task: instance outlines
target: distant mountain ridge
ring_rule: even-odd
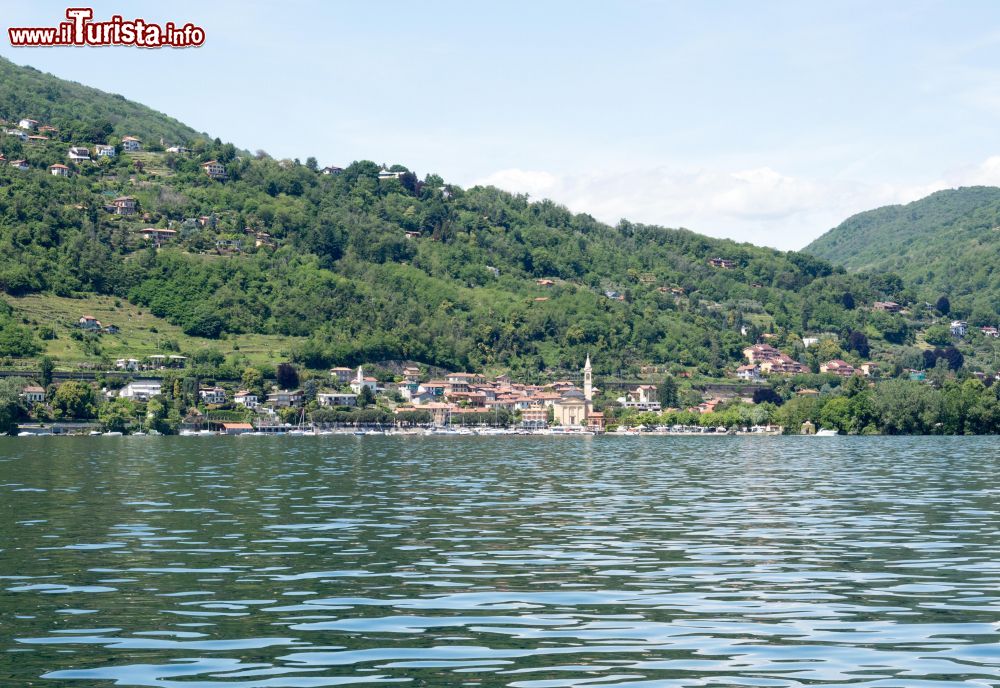
[[[807,246],[803,251],[855,271],[892,271],[910,283],[915,297],[931,301],[942,295],[947,295],[963,316],[993,321],[1000,306],[1000,187],[975,186],[937,192],[912,203],[884,207],[854,215]]]

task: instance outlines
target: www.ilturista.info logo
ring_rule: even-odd
[[[205,42],[205,30],[188,22],[181,27],[172,22],[159,24],[140,19],[125,20],[119,15],[113,15],[109,21],[93,22],[93,10],[89,8],[68,8],[65,14],[68,21],[62,22],[56,27],[30,27],[8,28],[10,44],[15,47],[40,46],[133,46],[150,48],[171,47],[200,47]]]

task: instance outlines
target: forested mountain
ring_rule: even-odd
[[[167,145],[182,140],[191,141],[201,136],[191,128],[163,114],[114,94],[110,94],[76,83],[59,79],[30,67],[22,67],[0,57],[0,117],[16,124],[20,118],[30,118],[57,128],[58,132],[50,135],[54,139],[66,142],[86,140],[92,143],[105,143],[108,136],[132,135],[141,139],[148,144],[157,144],[162,137]]]
[[[293,358],[311,367],[403,358],[455,369],[508,369],[524,374],[578,368],[589,351],[600,371],[610,372],[646,364],[674,364],[717,375],[740,359],[740,350],[766,331],[792,349],[806,332],[865,333],[876,349],[913,343],[913,324],[902,317],[862,307],[877,300],[904,300],[907,286],[892,273],[851,274],[807,253],[783,252],[625,221],[613,228],[547,201],[536,202],[492,188],[461,189],[430,173],[421,178],[406,168],[361,161],[323,172],[314,161],[277,161],[262,152],[250,157],[218,139],[210,140],[147,108],[28,69],[1,62],[0,111],[8,121],[27,116],[58,128],[48,141],[26,142],[15,136],[0,136],[0,149],[9,161],[26,158],[29,171],[0,166],[0,290],[14,296],[43,292],[72,297],[106,294],[133,302],[198,337],[219,338],[246,332],[295,336]],[[168,153],[148,144],[142,152],[68,163],[67,147],[119,142],[123,133],[187,146],[190,152]],[[135,198],[137,213],[122,216],[109,209],[115,197]],[[4,317],[10,341],[23,340],[23,327],[16,311]],[[176,231],[158,249],[140,231],[151,227]],[[225,165],[226,179],[211,178],[201,166],[209,160]],[[56,162],[70,165],[69,177],[52,176],[47,168]]]
[[[968,187],[938,192],[909,204],[884,207],[853,216],[806,247],[804,251],[854,270],[892,271],[904,278],[912,288],[913,297],[933,303],[943,294],[950,300],[951,310],[978,325],[994,325],[1000,313],[1000,187]]]

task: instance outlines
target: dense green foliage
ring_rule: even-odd
[[[943,314],[966,318],[974,325],[995,325],[1000,315],[1000,221],[1000,189],[992,187],[970,187],[940,192],[906,205],[884,207],[853,216],[806,247],[805,251],[854,270],[890,271],[902,276],[909,286],[903,295],[906,300],[931,303]]]
[[[191,141],[200,136],[193,129],[145,106],[127,100],[121,96],[108,94],[93,88],[56,78],[29,67],[20,67],[0,57],[0,117],[14,123],[25,117],[56,127],[58,131],[53,137],[65,142],[89,141],[93,143],[105,143],[109,136],[135,135],[149,144],[157,143],[162,137],[166,142]]]
[[[874,300],[910,301],[915,289],[892,271],[853,274],[809,254],[784,252],[624,221],[613,228],[548,201],[536,202],[492,188],[458,189],[431,173],[421,179],[401,165],[385,168],[369,161],[353,162],[339,174],[323,175],[312,162],[276,161],[261,150],[253,157],[218,139],[209,140],[146,108],[27,69],[0,62],[16,89],[0,90],[0,111],[10,119],[28,115],[60,127],[54,140],[27,145],[14,136],[0,136],[0,150],[9,158],[26,157],[31,171],[0,167],[0,290],[12,295],[47,291],[63,296],[102,294],[126,298],[196,337],[215,339],[247,332],[297,337],[291,358],[308,369],[403,359],[452,369],[510,371],[525,380],[578,369],[589,351],[599,374],[634,374],[648,363],[716,378],[734,368],[743,347],[772,332],[772,341],[816,371],[820,363],[833,357],[878,358],[893,372],[936,365],[916,346],[925,321],[871,310]],[[47,165],[66,161],[67,146],[113,141],[126,132],[186,145],[191,153],[142,152],[75,164],[68,179],[47,174]],[[38,323],[33,336],[16,313],[0,313],[0,358],[35,356],[48,336]],[[126,218],[107,211],[108,202],[121,194],[136,198],[139,212]],[[191,364],[223,378],[241,375],[243,369],[194,357]],[[989,364],[996,356],[987,342],[976,339],[963,360]],[[157,249],[138,232],[151,227],[176,229],[176,236]],[[226,165],[226,180],[211,179],[200,166],[211,159]],[[808,350],[800,342],[805,333],[829,333],[833,337]],[[931,333],[943,352],[955,346],[938,330]],[[950,308],[965,307],[956,293]],[[732,262],[714,267],[713,257]]]
[[[0,435],[7,434],[16,434],[18,421],[26,417],[27,413],[20,395],[21,391],[28,381],[20,378],[0,378]]]
[[[545,369],[578,368],[587,351],[594,352],[599,370],[616,371],[649,362],[674,363],[716,373],[738,360],[740,349],[763,330],[847,332],[868,325],[905,341],[906,327],[896,322],[870,323],[870,315],[843,305],[845,292],[860,301],[893,297],[901,285],[891,279],[850,277],[818,259],[624,221],[614,228],[546,201],[536,202],[491,188],[459,189],[430,174],[422,180],[398,165],[399,179],[379,179],[380,167],[368,161],[351,164],[339,175],[327,176],[297,162],[242,156],[230,143],[192,141],[193,154],[144,157],[150,169],[137,170],[131,155],[74,166],[71,178],[55,178],[40,169],[65,158],[66,142],[25,145],[12,136],[0,141],[7,156],[26,155],[33,171],[0,170],[0,289],[14,295],[47,290],[64,296],[91,292],[127,297],[199,337],[218,338],[230,333],[259,332],[304,337],[294,356],[309,367],[405,358],[451,368],[509,368],[526,376]],[[136,230],[150,226],[176,228],[179,237],[158,251],[145,247]],[[137,198],[139,214],[125,219],[103,210],[109,199],[124,193]],[[212,181],[198,166],[210,158],[227,164],[228,181]],[[241,252],[217,251],[219,241],[242,242]],[[733,270],[710,267],[713,256],[735,261]]]
[[[818,396],[795,396],[784,402],[779,396],[756,405],[734,402],[709,413],[701,414],[691,411],[670,411],[659,413],[622,412],[616,421],[627,426],[653,426],[698,425],[704,427],[739,428],[772,423],[785,427],[786,432],[797,433],[806,420],[818,427],[854,434],[995,434],[1000,432],[1000,383],[988,387],[976,379],[961,381],[943,378],[938,386],[906,380],[887,380],[872,388],[861,378],[853,378],[831,393]]]

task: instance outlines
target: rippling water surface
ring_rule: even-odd
[[[0,686],[152,686],[168,688],[309,688],[372,683],[539,688],[574,686],[868,686],[889,687],[1000,686],[1000,446],[995,438],[219,438],[123,438],[0,439]]]

